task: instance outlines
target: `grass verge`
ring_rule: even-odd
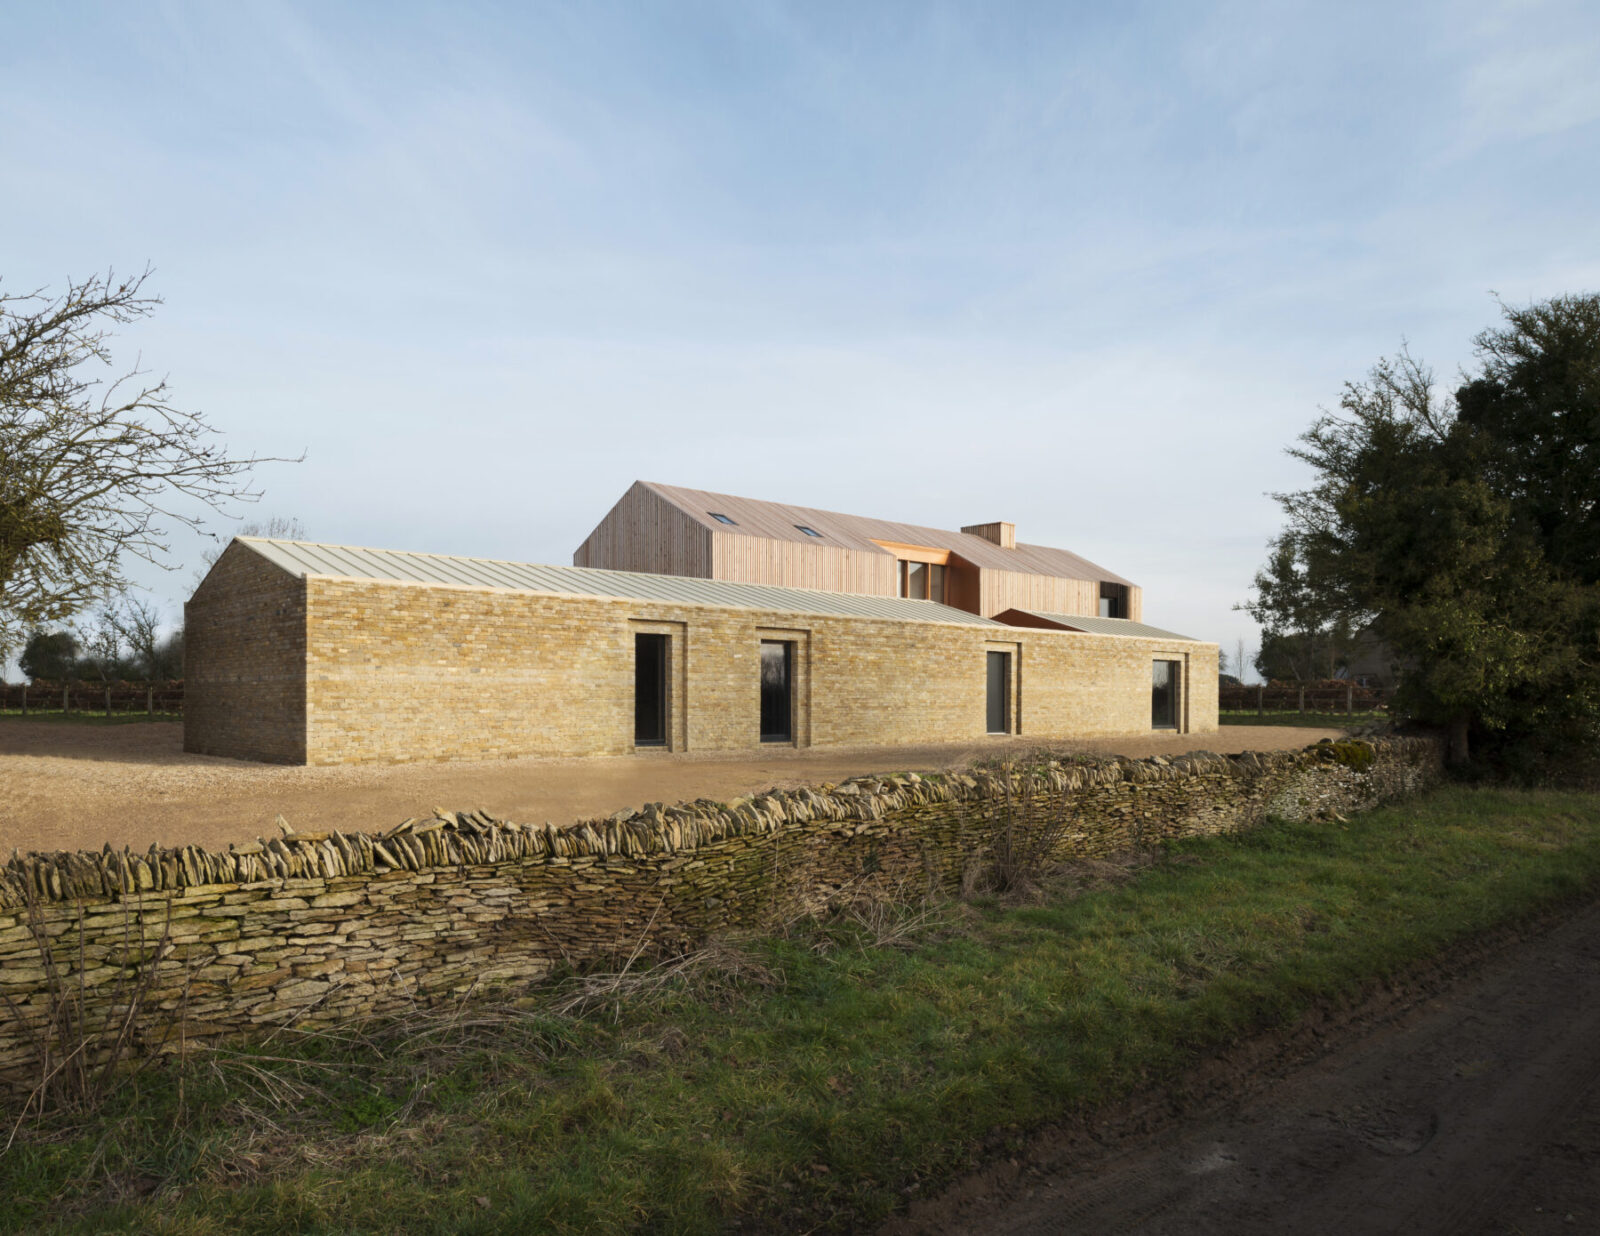
[[[672,1231],[844,1229],[866,1226],[1035,1126],[1175,1076],[1214,1049],[1294,1019],[1316,1003],[1346,1000],[1469,937],[1600,887],[1600,796],[1455,788],[1339,824],[1271,825],[1241,837],[1176,843],[1127,881],[1095,881],[1096,864],[1068,870],[1025,905],[991,899],[916,911],[851,912],[770,938],[724,943],[662,981],[604,983],[588,977],[514,1005],[473,1005],[333,1035],[281,1036],[260,1046],[143,1074],[92,1116],[25,1126],[0,1162],[0,1225],[11,1231],[272,1232]]]

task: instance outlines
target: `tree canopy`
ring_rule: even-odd
[[[1505,324],[1476,338],[1478,372],[1466,376],[1453,397],[1440,391],[1429,368],[1406,353],[1379,362],[1362,381],[1347,384],[1337,410],[1323,412],[1289,453],[1309,465],[1316,476],[1309,488],[1277,496],[1288,518],[1246,606],[1270,637],[1335,642],[1361,630],[1381,640],[1404,667],[1398,704],[1412,715],[1450,728],[1454,758],[1465,759],[1474,733],[1501,759],[1593,741],[1600,733],[1600,308],[1600,295],[1561,297],[1525,308],[1504,308]]]
[[[69,283],[62,293],[0,294],[0,651],[17,643],[26,630],[67,619],[126,586],[122,560],[128,555],[161,563],[168,549],[165,539],[172,526],[199,527],[206,514],[258,496],[247,487],[247,474],[262,459],[229,455],[202,414],[173,406],[165,380],[153,380],[136,367],[117,376],[110,348],[111,328],[146,317],[160,301],[144,292],[147,273],[121,282],[110,275]]]

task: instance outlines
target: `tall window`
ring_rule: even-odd
[[[1010,653],[990,650],[987,654],[987,699],[986,722],[987,732],[991,734],[1005,734],[1010,732]]]
[[[1103,582],[1100,586],[1099,613],[1100,617],[1127,619],[1129,615],[1128,606],[1128,591],[1125,585]]]
[[[1152,694],[1152,727],[1158,729],[1177,729],[1178,709],[1178,696],[1180,685],[1180,662],[1164,660],[1153,661]]]
[[[635,638],[635,740],[636,746],[665,746],[667,739],[667,686],[668,636],[663,634],[636,633]]]
[[[764,641],[760,645],[760,737],[762,742],[790,742],[793,735],[793,643],[786,641]]]

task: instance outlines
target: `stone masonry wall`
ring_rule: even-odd
[[[1013,653],[1012,732],[1044,739],[1149,732],[1151,661],[1170,658],[1184,664],[1180,729],[1199,734],[1216,730],[1217,648],[1212,644],[941,623],[833,617],[660,602],[315,577],[307,580],[306,693],[307,760],[312,764],[537,755],[625,754],[633,751],[634,634],[645,630],[669,634],[669,731],[674,751],[734,751],[760,748],[759,648],[763,638],[795,643],[795,745],[804,746],[982,741],[985,736],[986,650]]]
[[[286,573],[247,548],[236,543],[229,545],[185,607],[185,665],[184,738],[187,751],[282,763],[306,762],[306,581]]]
[[[887,776],[735,800],[659,805],[559,828],[496,821],[479,812],[407,820],[382,835],[301,833],[210,853],[197,849],[16,855],[0,872],[0,1090],[33,1082],[34,1038],[51,1006],[51,985],[38,940],[46,938],[66,990],[83,993],[93,1025],[145,978],[150,990],[134,1021],[140,1051],[170,1050],[283,1023],[326,1024],[398,1012],[416,1002],[542,977],[560,962],[605,965],[641,947],[654,956],[688,948],[719,930],[760,924],[770,914],[825,901],[866,878],[912,895],[957,888],[1006,818],[1064,822],[1058,857],[1091,856],[1174,837],[1236,831],[1275,813],[1296,819],[1356,809],[1423,789],[1440,776],[1440,747],[1423,739],[1388,739],[1280,753],[1043,763],[1020,773],[978,769],[935,776]]]

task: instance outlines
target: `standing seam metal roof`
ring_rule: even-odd
[[[715,581],[688,577],[558,566],[239,536],[235,540],[292,575],[332,577],[494,588],[541,593],[643,600],[814,615],[856,617],[1015,629],[972,613],[929,601]]]
[[[1131,620],[1083,615],[1067,615],[1026,610],[1020,612],[1085,633],[1144,638],[1168,639],[1196,642],[1193,638]]]

